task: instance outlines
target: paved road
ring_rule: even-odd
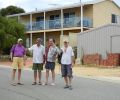
[[[5,68],[0,67],[0,100],[120,100],[120,84],[113,83],[109,82],[99,81],[92,79],[78,77],[74,77],[74,81],[73,85],[74,89],[72,90],[68,90],[63,89],[64,83],[63,85],[63,81],[60,75],[57,75],[56,80],[56,86],[43,86],[35,85],[37,86],[32,86],[33,75],[32,71],[26,71],[28,70],[23,71],[22,79],[24,83],[24,86],[11,86],[10,83],[10,75],[11,69]],[[44,77],[44,72],[43,75]],[[44,81],[44,78],[43,79]]]

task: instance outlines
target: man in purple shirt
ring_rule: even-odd
[[[18,43],[12,46],[10,53],[11,59],[13,61],[12,65],[13,69],[12,74],[12,81],[11,85],[16,86],[17,84],[20,85],[24,85],[20,82],[21,76],[21,70],[25,64],[24,58],[26,54],[25,47],[21,44],[23,44],[23,40],[22,39],[18,39]],[[15,77],[16,71],[18,68],[18,82],[16,85],[15,81]]]

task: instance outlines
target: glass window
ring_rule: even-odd
[[[111,19],[112,23],[117,23],[117,16],[114,14],[112,14],[112,21]]]
[[[57,15],[50,15],[50,20],[60,19],[58,18],[61,16]]]
[[[69,13],[64,13],[64,18],[69,18]]]
[[[70,17],[75,17],[75,12],[70,12]]]
[[[75,12],[67,12],[69,13],[64,13],[64,18],[76,17],[75,16]]]
[[[36,17],[36,22],[40,21],[44,21],[44,17],[42,16],[38,16],[40,17]]]
[[[55,15],[55,19],[59,19],[60,16],[59,15]]]

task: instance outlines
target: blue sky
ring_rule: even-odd
[[[79,0],[0,0],[0,8],[2,8],[6,7],[10,5],[14,5],[22,8],[25,9],[26,12],[34,11],[37,7],[38,10],[48,8],[56,6],[52,4],[57,4],[57,6],[60,5],[58,6],[72,4],[73,3],[77,3],[81,1]],[[115,1],[120,7],[120,0],[114,0]],[[82,2],[90,1],[92,0],[82,0]]]

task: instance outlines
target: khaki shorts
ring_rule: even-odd
[[[35,71],[38,71],[36,70],[41,71],[43,70],[43,63],[33,63],[33,68],[31,68]]]
[[[24,57],[13,57],[13,61],[12,65],[13,69],[23,69],[24,64],[22,63],[24,63],[23,58]]]

